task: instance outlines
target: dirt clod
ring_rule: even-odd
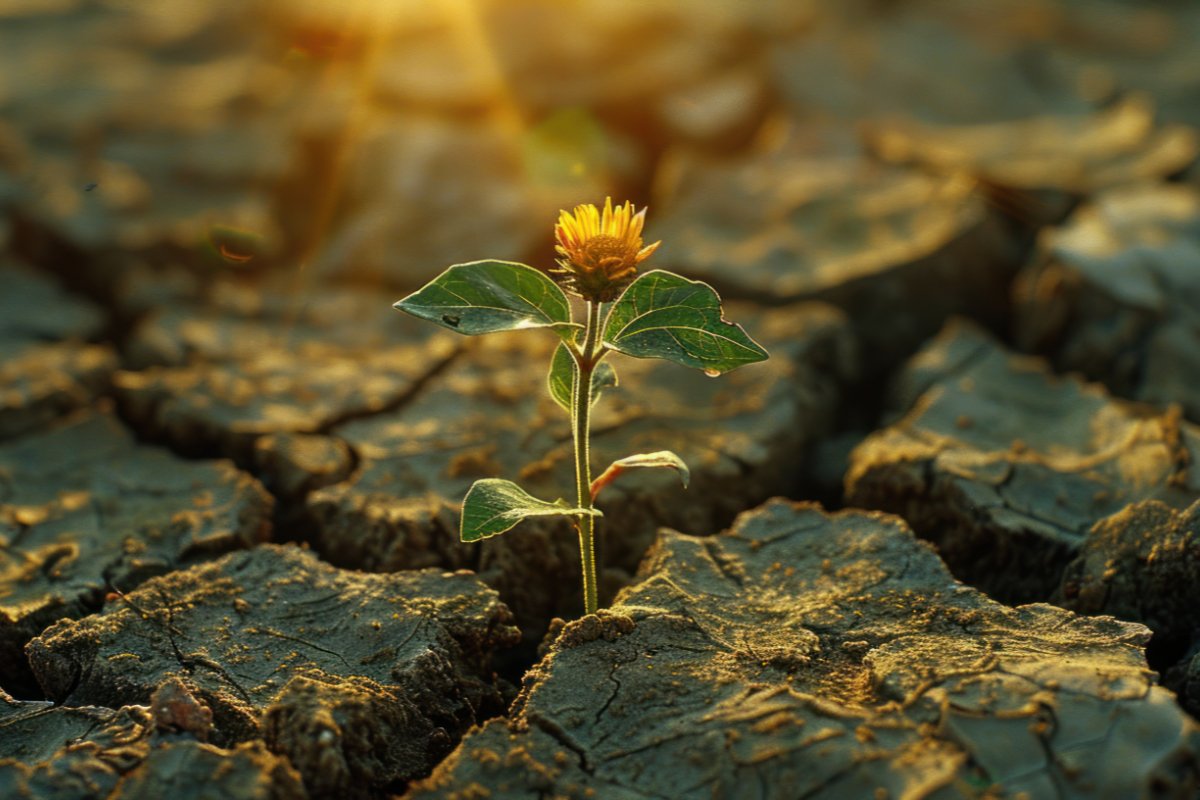
[[[125,605],[121,595],[151,577],[257,543],[269,535],[272,500],[257,481],[225,461],[185,461],[158,447],[139,444],[111,413],[82,411],[46,431],[0,445],[0,474],[5,476],[4,496],[0,503],[0,534],[6,546],[0,552],[0,678],[8,691],[29,697],[39,693],[25,667],[24,644],[56,620],[81,617],[100,608]]]
[[[213,744],[227,747],[264,736],[274,751],[287,754],[302,775],[329,796],[373,791],[426,772],[470,726],[502,711],[504,703],[489,668],[492,651],[515,643],[517,635],[495,593],[468,576],[444,576],[437,570],[390,575],[364,575],[331,568],[300,548],[267,545],[154,579],[126,595],[127,601],[79,621],[61,621],[28,645],[31,664],[47,695],[63,706],[147,704],[156,696],[154,716],[163,726],[204,733],[204,707],[211,710]],[[243,617],[234,606],[241,598],[254,612]]]
[[[474,786],[488,786],[491,798],[519,798],[534,792],[562,796],[707,798],[736,796],[748,784],[759,798],[844,797],[978,798],[982,779],[1002,796],[1056,797],[1062,789],[1090,798],[1128,798],[1151,790],[1183,800],[1200,784],[1200,729],[1155,682],[1140,651],[1150,632],[1140,624],[1084,617],[1044,604],[1010,609],[953,580],[936,555],[895,516],[857,511],[826,514],[818,506],[774,501],[739,517],[732,530],[707,540],[664,530],[642,568],[639,582],[622,592],[612,613],[635,621],[634,629],[610,641],[599,635],[603,616],[568,624],[546,658],[529,674],[508,723],[499,719],[468,735],[456,752],[410,792],[410,799],[463,797]]]
[[[959,320],[952,322],[907,363],[894,382],[891,410],[897,421],[870,436],[854,450],[846,479],[847,501],[856,506],[901,514],[919,535],[932,541],[957,577],[1008,603],[1048,601],[1058,589],[1065,566],[1075,557],[1093,525],[1141,500],[1156,500],[1181,510],[1200,498],[1200,428],[1181,420],[1179,415],[1114,398],[1101,386],[1053,374],[1043,360],[1014,354],[974,324]],[[956,421],[965,414],[976,422],[964,429]]]
[[[582,643],[602,639],[608,642],[613,642],[620,636],[632,632],[635,625],[631,617],[602,610],[596,614],[584,616],[565,625],[555,642],[556,646],[563,648],[575,646]]]

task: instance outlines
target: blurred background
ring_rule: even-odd
[[[1076,372],[1194,423],[1200,419],[1200,4],[1183,0],[30,0],[0,0],[0,441],[35,442],[0,454],[0,504],[22,496],[8,472],[55,448],[109,468],[79,443],[41,445],[35,436],[89,406],[120,420],[111,426],[189,457],[230,457],[273,495],[274,540],[311,542],[333,564],[371,570],[473,568],[514,609],[527,641],[510,675],[518,680],[551,618],[579,603],[546,586],[578,586],[575,547],[567,532],[544,531],[468,547],[457,542],[457,505],[473,478],[500,475],[553,490],[570,431],[544,393],[544,345],[467,340],[395,312],[390,305],[455,263],[497,258],[550,267],[558,210],[606,199],[648,207],[646,242],[663,241],[648,265],[712,283],[736,319],[769,347],[771,361],[718,382],[621,364],[633,393],[611,392],[610,446],[651,433],[696,449],[694,490],[686,496],[671,476],[612,510],[605,598],[629,581],[659,524],[709,534],[774,493],[839,506],[853,447],[904,411],[884,403],[896,370],[953,315],[972,317],[1014,349],[1046,356],[1054,373]],[[106,574],[89,576],[77,614],[94,612]],[[11,639],[17,649],[57,617],[48,611]],[[65,484],[52,462],[36,491],[55,498]],[[899,392],[916,398],[929,382]]]
[[[978,201],[1031,228],[1056,219],[1080,196],[1132,178],[1188,179],[1200,116],[1200,8],[1192,3],[1082,0],[340,0],[3,0],[0,11],[0,246],[60,275],[70,288],[131,313],[225,275],[247,283],[282,275],[304,287],[357,284],[401,290],[414,288],[452,263],[493,257],[547,266],[556,212],[608,196],[650,206],[648,239],[665,239],[655,265],[707,278],[725,290],[762,300],[810,295],[821,271],[853,272],[891,247],[890,263],[934,250],[961,231]]]

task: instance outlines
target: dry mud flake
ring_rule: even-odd
[[[14,342],[0,339],[0,441],[34,431],[71,412],[88,405],[110,389],[112,378],[118,367],[118,358],[110,346],[72,341],[52,343]]]
[[[28,267],[20,262],[0,253],[0,285],[4,285],[4,292],[0,294],[0,341],[17,340],[46,341],[93,338],[101,334],[105,322],[104,315],[99,308],[81,297],[70,295],[55,280]]]
[[[344,419],[382,411],[399,403],[426,377],[455,355],[457,343],[445,336],[436,335],[423,340],[376,349],[345,348],[310,340],[293,347],[279,341],[239,360],[180,367],[154,367],[141,372],[119,372],[114,379],[118,400],[134,423],[185,452],[222,453],[244,464],[252,463],[255,439],[267,434],[317,433]]]
[[[60,618],[77,618],[100,608],[107,592],[129,590],[148,578],[264,540],[268,534],[273,501],[258,482],[226,461],[185,461],[160,448],[138,444],[111,414],[84,410],[48,432],[26,436],[0,447],[0,541],[0,687],[17,694],[36,693],[22,650],[29,639]]]
[[[896,380],[892,408],[905,416],[870,436],[853,451],[845,488],[849,505],[900,513],[919,535],[932,541],[957,577],[1007,603],[1047,601],[1058,588],[1063,568],[1076,554],[1091,526],[1139,500],[1156,499],[1181,509],[1200,497],[1200,430],[1182,420],[1177,410],[1164,412],[1110,397],[1102,386],[1052,374],[1042,359],[1013,354],[972,323],[955,319],[901,370]]]
[[[129,706],[121,709],[53,707],[50,703],[20,703],[0,695],[0,794],[7,798],[37,798],[47,800],[126,800],[170,797],[181,799],[218,796],[232,800],[307,800],[301,778],[285,758],[270,752],[261,742],[244,743],[227,750],[202,743],[190,731],[174,728],[167,703],[159,704],[163,694],[174,693],[176,707],[192,699],[177,682],[159,691],[151,708]]]
[[[732,530],[707,540],[665,530],[643,564],[639,583],[623,591],[611,612],[568,624],[546,659],[529,673],[510,721],[494,721],[470,736],[409,798],[467,797],[487,786],[490,798],[526,797],[535,791],[562,797],[675,798],[976,798],[984,796],[1050,798],[1190,797],[1200,780],[1200,729],[1153,680],[1140,649],[1150,634],[1141,625],[1084,617],[1045,604],[1009,609],[954,581],[934,553],[894,517],[856,510],[829,515],[815,505],[775,501],[739,517]]]
[[[160,745],[126,772],[113,766],[113,762],[129,758],[128,747],[106,752],[87,742],[66,746],[47,761],[32,766],[0,760],[0,790],[6,798],[36,798],[40,800],[145,800],[207,800],[217,795],[224,800],[309,800],[301,779],[285,758],[271,753],[261,742],[245,743],[228,750],[192,741]]]
[[[1193,66],[1197,9],[1188,3],[1169,6],[1122,3],[1067,2],[979,3],[969,0],[946,0],[935,3],[910,3],[871,11],[856,4],[821,4],[817,24],[774,43],[769,52],[781,98],[805,114],[853,121],[903,118],[933,125],[1000,125],[987,151],[1029,149],[1027,162],[1038,158],[1035,148],[1046,139],[1014,138],[1045,130],[1019,122],[1006,131],[1005,124],[1037,118],[1095,115],[1099,117],[1142,93],[1154,98],[1162,118],[1197,125],[1200,119],[1194,99],[1200,81]],[[1055,170],[1062,175],[1094,141],[1089,127],[1065,145]],[[1146,120],[1148,131],[1127,130],[1128,138],[1152,138],[1159,129]],[[925,152],[936,153],[931,141]]]
[[[880,125],[869,133],[869,147],[888,162],[918,165],[940,174],[969,174],[994,190],[993,201],[1015,217],[1043,221],[1059,217],[1069,206],[1069,200],[1126,184],[1165,179],[1192,164],[1200,150],[1200,137],[1195,129],[1181,124],[1155,125],[1153,103],[1139,94],[1092,114],[1036,116],[1019,120],[976,125],[939,127],[899,123]]]
[[[330,418],[367,413],[381,404],[392,405],[456,352],[457,336],[437,333],[427,323],[397,312],[376,291],[323,289],[298,292],[289,290],[291,280],[272,279],[257,287],[217,279],[208,289],[208,302],[175,302],[146,316],[133,332],[125,348],[126,362],[138,367],[177,367],[183,370],[158,370],[153,378],[123,376],[134,402],[152,404],[141,413],[176,415],[166,435],[185,449],[219,448],[244,460],[285,503],[283,525],[292,528],[291,502],[315,488],[346,479],[355,459],[345,442],[318,434],[290,431],[291,427],[311,430],[327,425]],[[237,374],[269,393],[255,406],[240,404],[247,384],[221,378]],[[198,378],[217,408],[187,394],[186,385]],[[279,422],[291,416],[293,425],[279,424],[274,434],[269,419],[273,414]],[[169,383],[179,394],[167,396]],[[147,423],[154,429],[159,423],[157,417]]]
[[[0,285],[5,289],[0,295],[0,441],[32,430],[89,403],[106,390],[118,365],[115,353],[108,345],[88,344],[82,340],[97,337],[102,331],[104,319],[99,309],[85,300],[69,295],[50,278],[35,272],[19,263],[0,256]]]
[[[273,753],[260,742],[243,743],[226,750],[201,743],[185,741],[153,749],[139,765],[124,776],[116,791],[108,800],[156,800],[169,797],[175,800],[208,800],[216,782],[220,785],[220,797],[224,800],[307,800],[311,796],[305,789],[302,778],[284,756]]]
[[[1145,624],[1155,632],[1151,648],[1166,685],[1176,691],[1184,708],[1195,716],[1200,710],[1200,599],[1197,595],[1200,578],[1200,501],[1183,510],[1173,509],[1155,499],[1132,504],[1123,511],[1101,520],[1089,531],[1075,560],[1064,569],[1062,584],[1052,601],[1061,606],[1083,614],[1104,614]]]
[[[272,492],[288,500],[300,501],[311,491],[347,479],[355,462],[354,454],[343,440],[328,436],[301,434],[264,435],[255,441],[254,456],[255,467]]]
[[[528,331],[477,337],[465,354],[398,411],[351,422],[332,431],[356,450],[361,463],[350,480],[312,493],[308,498],[318,549],[337,564],[376,572],[436,566],[451,569],[470,567],[499,592],[527,634],[538,637],[551,617],[563,614],[580,586],[577,538],[567,517],[532,518],[502,536],[467,546],[459,541],[459,506],[470,485],[479,478],[502,477],[542,499],[575,498],[569,420],[548,395],[545,381],[555,338]],[[742,509],[774,494],[791,491],[800,479],[804,449],[831,424],[844,384],[856,371],[854,344],[841,313],[828,306],[814,304],[768,311],[730,306],[725,315],[741,322],[772,357],[715,379],[668,362],[609,356],[620,385],[604,389],[594,409],[591,457],[596,475],[611,462],[633,454],[673,450],[691,467],[691,484],[686,490],[672,470],[633,469],[599,494],[601,563],[613,569],[613,581],[632,573],[660,524],[695,533],[711,533]]]
[[[728,68],[731,62],[757,62],[744,51],[783,32],[801,29],[814,14],[810,4],[745,3],[741,4],[700,4],[684,7],[667,0],[613,3],[600,0],[585,0],[568,9],[520,0],[505,4],[490,4],[483,13],[505,75],[510,77],[513,93],[534,107],[560,107],[575,104],[593,107],[616,107],[628,114],[662,96],[694,85]],[[562,36],[565,30],[572,31],[569,41]]]
[[[997,322],[1005,318],[1009,282],[1019,266],[1024,245],[990,208],[971,180],[959,175],[939,175],[911,168],[881,166],[877,160],[859,156],[815,157],[784,141],[774,150],[729,163],[680,154],[670,172],[675,175],[668,214],[652,219],[648,237],[671,242],[668,267],[712,283],[722,294],[774,303],[802,300],[824,300],[844,309],[863,341],[868,370],[887,369],[935,333],[948,314],[959,313]]]
[[[390,296],[375,289],[334,288],[306,278],[299,282],[293,274],[268,274],[253,282],[226,276],[214,276],[200,288],[197,281],[168,270],[158,274],[147,270],[136,285],[122,286],[115,301],[121,308],[141,312],[139,323],[132,329],[122,351],[125,360],[134,370],[154,366],[180,367],[198,362],[225,363],[252,359],[265,349],[319,344],[366,352],[395,346],[419,344],[438,334],[424,322],[395,311]]]
[[[479,66],[473,46],[463,47],[461,18],[435,10],[412,19],[388,6],[357,12],[307,2],[180,3],[170,18],[144,11],[57,9],[44,14],[32,9],[0,36],[0,69],[22,70],[31,83],[0,98],[0,199],[18,207],[32,240],[89,255],[119,253],[118,259],[54,257],[56,269],[81,273],[99,290],[132,274],[130,254],[169,254],[205,271],[257,275],[295,257],[305,260],[308,274],[418,285],[435,276],[430,266],[460,263],[486,254],[515,259],[537,246],[559,208],[613,191],[609,150],[632,150],[606,134],[539,155],[545,176],[529,169],[532,149],[523,126],[511,124],[512,88]],[[321,198],[338,194],[336,213]],[[636,85],[616,77],[613,86]]]
[[[56,708],[53,703],[19,701],[0,691],[0,764],[10,765],[13,761],[28,765],[47,761],[66,743],[84,738],[88,734],[103,726],[115,713],[110,709],[86,708]]]
[[[872,119],[916,118],[931,123],[963,124],[1018,119],[1049,112],[1082,112],[1094,108],[1094,101],[1081,96],[1079,75],[1064,68],[1064,50],[1080,44],[1089,16],[1097,14],[1095,4],[1084,5],[1088,13],[1073,13],[1069,3],[982,4],[952,0],[938,3],[910,3],[885,9],[851,4],[817,4],[816,24],[772,43],[769,52],[775,83],[784,102],[808,117],[828,117],[855,122]],[[1021,21],[1028,14],[1055,21],[1031,37]],[[1103,46],[1088,40],[1085,46],[1094,52]],[[1116,26],[1104,31],[1111,40],[1113,30],[1125,30]]]
[[[4,122],[0,190],[37,234],[73,249],[79,257],[54,265],[100,289],[124,263],[84,257],[103,251],[133,251],[161,247],[221,266],[222,258],[207,251],[211,222],[256,232],[273,248],[280,244],[273,188],[296,157],[296,76],[262,54],[262,24],[252,3],[181,1],[170,18],[144,9],[89,8],[77,3],[21,3],[0,13],[17,18],[0,31],[0,70],[21,70],[29,81],[0,100]]]
[[[262,736],[273,751],[285,755],[303,776],[308,790],[332,797],[365,797],[393,783],[426,774],[470,726],[502,710],[503,702],[489,669],[493,649],[511,644],[518,636],[496,594],[468,575],[431,570],[390,575],[367,575],[334,569],[298,547],[263,546],[152,580],[89,618],[58,623],[28,645],[29,659],[48,697],[65,706],[145,704],[164,681],[178,678],[197,701],[212,711],[212,742],[225,746]]]
[[[1038,258],[1021,272],[1015,285],[1018,345],[1023,349],[1046,354],[1060,370],[1075,370],[1104,383],[1118,395],[1159,404],[1179,403],[1192,421],[1200,421],[1200,190],[1183,184],[1143,183],[1104,191],[1076,211],[1061,227],[1047,230],[1041,238]]]
[[[1200,599],[1195,595],[1200,589],[1200,500],[1183,510],[1174,509],[1157,500],[1144,500],[1097,522],[1088,533],[1076,557],[1065,569],[1061,588],[1054,599],[1054,603],[1082,614],[1109,615],[1128,621],[1143,622],[1155,632],[1155,636],[1170,642],[1189,641],[1200,629]]]
[[[34,798],[50,800],[89,800],[112,797],[123,773],[143,761],[149,747],[144,741],[148,728],[148,716],[144,708],[132,707],[117,711],[103,708],[56,709],[51,703],[16,701],[0,693],[0,794],[6,798]]]

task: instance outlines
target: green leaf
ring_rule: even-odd
[[[575,373],[575,363],[565,345],[560,343],[553,356],[547,382],[549,391],[556,403],[569,413],[572,411],[572,396]],[[602,389],[617,386],[618,382],[616,371],[607,361],[602,361],[594,368],[592,376],[592,406],[598,400]]]
[[[668,272],[656,270],[640,275],[615,303],[608,317],[603,338],[605,345],[624,354],[641,358],[663,358],[716,375],[744,365],[768,359],[768,353],[749,337],[741,327],[723,319],[720,298],[709,285]]]
[[[572,507],[560,499],[552,503],[534,498],[514,483],[506,480],[490,478],[477,481],[472,485],[463,502],[460,537],[463,542],[472,542],[500,534],[513,527],[525,518],[534,516],[563,515],[576,516],[585,514],[601,516],[598,510]]]
[[[628,469],[646,467],[662,467],[674,469],[678,472],[683,486],[687,488],[690,478],[690,472],[683,460],[671,451],[660,451],[652,453],[633,455],[613,462],[600,476],[593,481],[591,488],[591,495],[593,502],[601,490],[616,479]]]
[[[497,261],[480,261],[452,266],[420,290],[394,304],[395,308],[423,319],[429,320],[464,335],[475,335],[526,328],[551,327],[564,339],[573,335],[573,328],[582,327],[571,321],[569,302],[560,288],[546,275],[527,265]]]

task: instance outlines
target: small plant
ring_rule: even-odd
[[[563,211],[555,228],[558,259],[551,278],[532,267],[512,262],[482,261],[452,266],[423,288],[394,304],[397,309],[466,335],[535,328],[547,328],[560,338],[549,368],[548,387],[552,398],[572,416],[577,503],[539,501],[508,480],[491,478],[475,481],[463,501],[460,537],[466,543],[503,533],[526,517],[550,515],[573,516],[579,534],[583,568],[585,613],[594,614],[598,606],[594,545],[595,498],[600,490],[628,468],[665,467],[677,470],[685,487],[689,470],[678,456],[668,451],[634,455],[618,460],[593,481],[589,459],[590,410],[604,387],[616,385],[616,372],[604,359],[612,351],[639,358],[661,358],[701,370],[713,377],[743,365],[765,360],[769,355],[738,326],[723,319],[719,295],[709,286],[659,269],[637,276],[638,265],[653,253],[660,243],[643,247],[641,235],[646,209],[635,214],[629,202],[614,209],[609,198],[602,212],[593,204],[577,206],[573,214]],[[582,323],[575,321],[564,289],[582,299],[586,312]]]

